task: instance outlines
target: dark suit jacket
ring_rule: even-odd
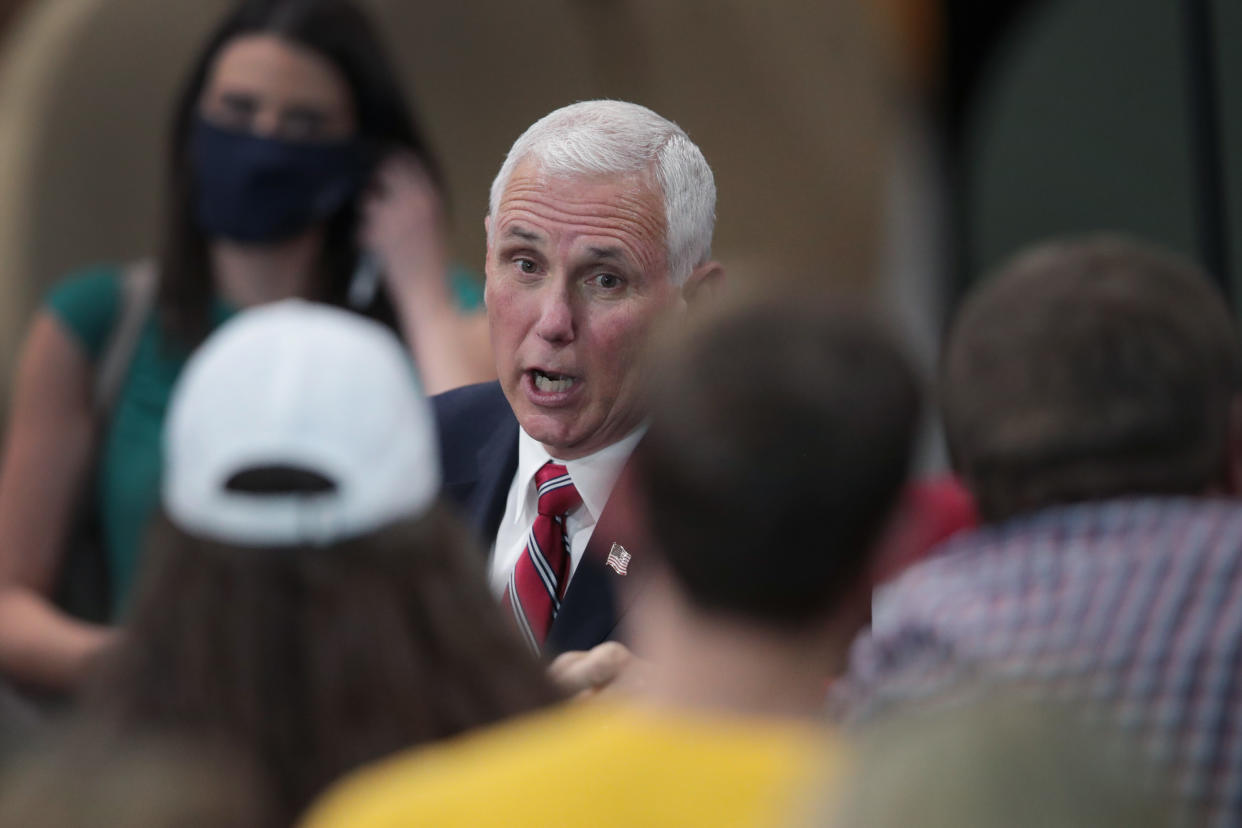
[[[518,462],[518,423],[497,381],[456,389],[432,398],[439,431],[445,498],[457,507],[486,551],[493,545]],[[617,586],[621,576],[604,564],[614,543],[619,543],[632,554],[639,544],[627,505],[612,497],[599,518],[588,547],[569,584],[558,615],[550,629],[544,649],[550,654],[588,648],[614,637],[623,603],[634,590],[626,590],[626,597],[618,596]],[[626,581],[637,580],[636,568],[640,556],[634,556],[625,574]]]

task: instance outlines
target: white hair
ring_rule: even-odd
[[[550,113],[533,124],[515,141],[491,186],[488,215],[496,216],[502,196],[517,165],[528,157],[534,159],[543,173],[554,176],[615,175],[652,171],[662,190],[665,216],[665,242],[670,279],[682,285],[694,268],[710,260],[715,215],[716,191],[713,174],[700,150],[677,124],[640,105],[615,100],[595,100],[572,104]]]

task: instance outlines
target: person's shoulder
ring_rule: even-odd
[[[355,774],[333,789],[312,812],[307,825],[316,828],[339,826],[395,826],[416,823],[450,826],[492,825],[541,826],[550,824],[649,825],[716,824],[720,821],[759,825],[768,807],[814,769],[839,764],[839,752],[826,735],[806,726],[764,721],[737,721],[715,716],[652,711],[624,704],[589,701],[570,704],[511,721],[443,745],[409,753]],[[716,798],[715,808],[703,797]]]
[[[930,556],[912,563],[876,588],[873,611],[880,611],[892,605],[909,609],[912,597],[931,593],[942,593],[964,588],[985,573],[999,561],[1006,559],[1011,554],[1004,540],[997,537],[993,527],[984,526],[964,530],[935,549]]]
[[[52,314],[78,342],[93,360],[100,355],[116,322],[121,302],[121,268],[115,265],[99,265],[75,272],[56,283],[47,293],[44,300],[44,309]]]
[[[458,388],[430,397],[435,418],[439,441],[441,462],[447,481],[470,476],[474,468],[478,452],[503,427],[511,425],[516,442],[517,422],[498,382],[494,381]]]
[[[495,725],[440,744],[410,750],[357,771],[329,789],[309,813],[304,825],[310,828],[329,828],[333,826],[399,826],[415,822],[439,825],[472,825],[493,802],[497,808],[509,800],[504,792],[529,787],[532,807],[537,808],[537,790],[550,790],[554,779],[564,779],[575,770],[565,757],[573,753],[573,734],[582,716],[581,707],[563,705]],[[498,809],[490,825],[503,823]]]
[[[431,400],[438,417],[460,417],[464,415],[483,415],[499,410],[508,410],[508,404],[498,381],[491,381],[459,387],[433,396]]]
[[[440,435],[442,445],[448,447],[460,445],[477,445],[479,440],[507,421],[516,421],[498,381],[492,381],[458,388],[430,397]]]

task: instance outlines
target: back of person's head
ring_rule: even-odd
[[[649,431],[636,452],[636,475],[655,540],[679,589],[696,608],[774,627],[799,628],[829,617],[839,601],[855,590],[905,479],[917,422],[920,396],[914,373],[898,348],[876,322],[861,312],[766,305],[733,312],[692,332],[658,371]]]
[[[222,743],[168,733],[132,732],[121,737],[104,729],[83,726],[62,732],[24,752],[0,777],[0,828],[87,828],[92,825],[113,828],[210,828],[217,825],[235,828],[276,828],[280,825],[264,775],[243,753]]]
[[[147,561],[123,641],[98,688],[95,707],[136,725],[198,727],[250,746],[273,777],[290,816],[335,776],[359,763],[419,742],[441,738],[553,701],[555,694],[486,589],[480,554],[438,500],[439,468],[432,415],[402,345],[380,324],[331,307],[290,300],[243,313],[218,331],[191,359],[174,391],[166,426],[162,513],[149,538]]]
[[[686,280],[694,268],[709,261],[715,218],[716,191],[713,173],[699,148],[677,124],[642,106],[617,100],[592,100],[561,107],[537,121],[514,142],[490,190],[489,215],[497,215],[503,194],[518,164],[531,159],[542,173],[551,177],[609,176],[639,173],[651,175],[663,198],[666,248],[670,278],[680,284]]]
[[[967,299],[950,331],[942,363],[940,389],[946,434],[953,463],[977,498],[982,516],[991,521],[1054,504],[1142,494],[1198,494],[1231,487],[1230,409],[1242,381],[1242,351],[1229,309],[1201,269],[1170,253],[1126,239],[1103,237],[1049,243],[1025,252],[979,286]]]

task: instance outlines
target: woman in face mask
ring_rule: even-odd
[[[193,348],[212,330],[241,308],[293,296],[353,308],[399,329],[410,348],[429,392],[487,378],[492,369],[483,315],[466,311],[482,297],[475,283],[447,266],[438,170],[370,25],[347,0],[244,0],[213,34],[199,58],[175,112],[171,144],[167,221],[159,254],[147,267],[103,268],[67,280],[52,291],[33,325],[20,360],[0,478],[0,672],[19,683],[57,691],[72,689],[112,633],[109,627],[72,618],[52,601],[60,565],[74,544],[75,511],[97,514],[109,586],[108,618],[125,607],[145,529],[156,506],[160,464],[159,435],[172,385]]]

